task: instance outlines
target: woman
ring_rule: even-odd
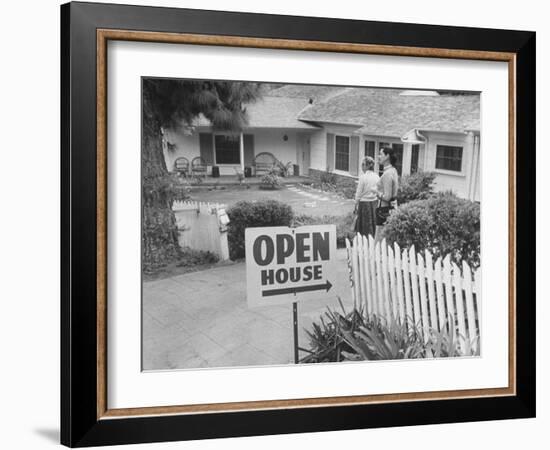
[[[383,236],[383,228],[391,211],[395,207],[398,190],[398,173],[394,166],[397,160],[396,156],[393,149],[388,147],[383,147],[379,153],[379,164],[383,166],[383,173],[378,183],[378,191],[377,196],[379,203],[377,210],[376,235],[376,241],[382,240]]]
[[[359,180],[355,196],[355,212],[357,216],[355,231],[365,236],[372,235],[374,238],[376,227],[376,209],[378,201],[377,196],[379,177],[374,171],[375,162],[373,158],[365,157],[362,162],[362,173]]]

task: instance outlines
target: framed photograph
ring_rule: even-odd
[[[535,182],[535,32],[85,3],[71,3],[61,6],[62,217],[61,378],[61,442],[71,447],[535,417]]]

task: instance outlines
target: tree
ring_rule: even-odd
[[[177,228],[172,206],[174,199],[178,197],[178,187],[168,172],[163,154],[162,139],[163,129],[174,127],[184,124],[190,125],[201,114],[210,121],[214,130],[239,131],[247,124],[248,117],[244,105],[255,101],[260,96],[260,87],[259,83],[194,81],[152,78],[144,78],[142,86],[142,257],[143,270],[152,271],[177,259],[180,253]]]

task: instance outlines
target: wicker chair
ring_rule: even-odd
[[[174,173],[175,171],[178,175],[182,175],[187,178],[189,171],[189,161],[187,158],[183,157],[178,157],[174,162]]]
[[[268,152],[263,152],[256,155],[254,159],[255,172],[256,176],[263,173],[268,173],[275,167],[277,160],[274,155]]]
[[[205,160],[201,157],[199,156],[194,158],[193,158],[191,162],[191,172],[193,176],[204,177],[206,176],[207,172],[207,164]]]

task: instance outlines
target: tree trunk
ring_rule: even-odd
[[[161,125],[154,113],[150,99],[145,95],[143,101],[142,148],[142,269],[146,272],[153,272],[159,268],[175,260],[179,256],[178,234],[176,221],[172,206],[174,197],[170,175],[167,170],[162,147]]]

